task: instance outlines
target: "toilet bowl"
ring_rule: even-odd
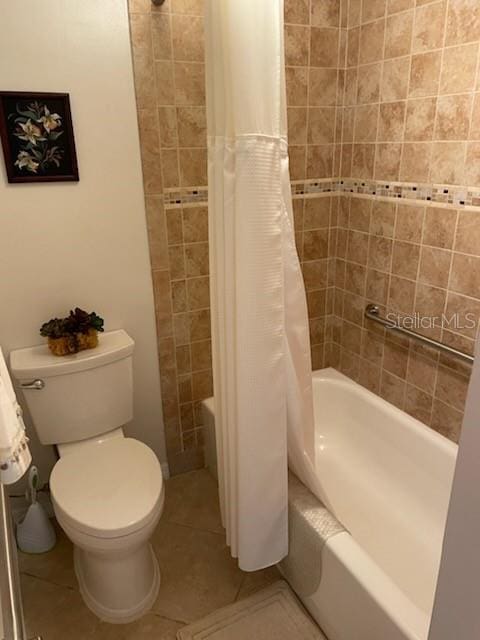
[[[158,564],[149,540],[161,516],[164,502],[164,488],[161,469],[156,457],[147,446],[136,440],[119,436],[100,442],[87,443],[80,450],[64,455],[54,467],[50,481],[51,496],[57,520],[74,545],[75,570],[81,593],[86,604],[100,619],[111,623],[128,623],[138,618],[150,609],[158,594],[160,579]]]
[[[46,345],[12,351],[10,355],[11,368],[22,388],[41,444],[56,446],[60,457],[50,476],[51,497],[58,522],[74,545],[75,569],[81,593],[86,604],[99,618],[111,623],[129,623],[150,609],[158,593],[160,578],[158,564],[149,541],[162,513],[164,500],[164,487],[160,464],[154,452],[142,442],[124,436],[123,427],[133,420],[133,340],[124,330],[117,330],[101,334],[97,348],[62,357],[51,354]]]

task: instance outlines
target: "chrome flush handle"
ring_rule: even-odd
[[[42,379],[37,379],[30,383],[20,384],[22,385],[20,385],[22,389],[28,389],[41,390],[45,387],[45,383]]]

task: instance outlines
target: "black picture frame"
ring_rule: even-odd
[[[69,96],[68,93],[0,91],[0,134],[5,162],[8,182],[13,183],[72,181],[79,181],[79,176]]]

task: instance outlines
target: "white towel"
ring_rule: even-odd
[[[0,347],[0,484],[12,484],[22,477],[31,463],[31,455],[27,444],[28,440],[25,430],[21,408],[17,402],[16,397],[1,349]]]

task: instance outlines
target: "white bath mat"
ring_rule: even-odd
[[[181,629],[177,634],[177,640],[327,640],[320,630],[308,616],[285,581],[278,581],[273,585],[261,591],[250,597],[229,606],[221,608],[208,616]]]

